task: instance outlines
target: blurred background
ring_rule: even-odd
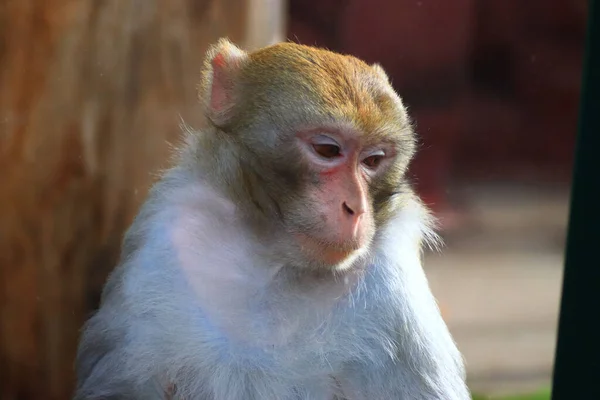
[[[587,7],[582,0],[103,0],[0,0],[0,400],[69,399],[73,385],[73,360],[81,324],[97,306],[102,284],[118,258],[121,238],[159,169],[167,166],[171,143],[177,141],[181,119],[193,127],[200,119],[195,90],[206,46],[224,35],[248,50],[287,39],[354,55],[383,66],[408,105],[422,143],[409,174],[420,194],[441,220],[441,233],[447,243],[443,253],[427,255],[426,271],[445,318],[466,358],[470,385],[476,393],[493,394],[525,392],[550,385],[560,293],[564,242],[577,120]]]

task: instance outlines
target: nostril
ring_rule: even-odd
[[[344,201],[343,206],[344,211],[350,215],[354,215],[355,214],[354,210],[353,210],[348,206],[346,202],[345,203]]]

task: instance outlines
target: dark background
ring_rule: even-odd
[[[413,169],[423,196],[437,208],[443,208],[446,198],[444,191],[448,180],[519,180],[529,182],[565,182],[570,179],[577,119],[587,6],[585,0],[476,0],[434,1],[400,0],[291,0],[288,38],[307,44],[316,44],[358,56],[370,62],[379,62],[390,76],[411,110],[424,144]]]

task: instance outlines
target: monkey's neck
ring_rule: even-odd
[[[177,266],[191,288],[194,298],[210,320],[230,332],[239,333],[240,337],[258,337],[264,333],[249,334],[256,324],[253,320],[244,321],[245,315],[256,315],[257,309],[261,318],[270,320],[274,326],[279,318],[283,321],[300,320],[300,315],[312,314],[315,320],[321,314],[325,315],[356,283],[359,275],[348,273],[342,274],[329,271],[321,272],[291,268],[291,261],[272,255],[271,242],[262,243],[240,218],[236,204],[216,192],[207,184],[197,180],[180,177],[181,171],[175,171],[175,177],[167,177],[175,184],[167,185],[169,191],[164,197],[169,202],[168,207],[169,245]],[[289,323],[280,329],[290,331]]]
[[[168,243],[176,274],[183,277],[185,305],[195,304],[207,325],[199,329],[213,329],[236,348],[242,349],[239,356],[246,354],[245,349],[276,349],[285,355],[285,349],[315,349],[308,344],[316,338],[326,347],[329,338],[356,330],[355,338],[370,337],[375,332],[378,336],[374,343],[363,342],[366,352],[374,356],[397,354],[402,363],[414,366],[415,379],[436,379],[449,364],[451,369],[458,357],[450,335],[441,318],[420,263],[420,243],[427,224],[426,214],[418,204],[409,204],[382,229],[374,245],[373,258],[363,274],[346,271],[342,274],[295,270],[264,256],[268,251],[256,251],[263,245],[252,237],[238,218],[235,204],[218,194],[201,182],[188,179],[175,179],[178,183],[185,182],[185,188],[175,184],[169,187],[167,208],[170,209],[159,230],[168,227]],[[352,351],[343,342],[332,350],[343,355]]]
[[[243,155],[249,151],[241,147],[240,143],[236,142],[235,137],[230,134],[225,133],[213,126],[209,126],[205,131],[192,133],[188,138],[189,145],[184,151],[189,153],[180,159],[185,160],[192,160],[194,161],[183,166],[208,184],[217,192],[234,204],[243,218],[245,225],[253,230],[255,235],[273,235],[274,231],[265,232],[265,227],[273,228],[281,219],[280,211],[277,205],[264,189],[267,186],[255,169]]]

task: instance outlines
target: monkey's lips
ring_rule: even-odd
[[[334,265],[338,264],[351,257],[358,249],[349,251],[341,251],[330,249],[324,249],[321,253],[321,258],[326,264]]]
[[[312,257],[330,265],[335,265],[340,263],[349,258],[363,247],[362,241],[358,240],[350,240],[336,243],[323,241],[302,233],[298,233],[296,236],[303,250]]]

